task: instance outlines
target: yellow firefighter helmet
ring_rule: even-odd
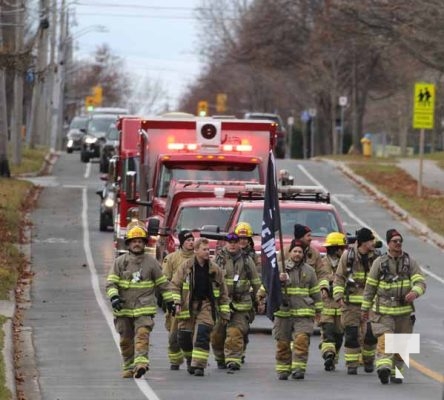
[[[130,227],[127,232],[125,239],[125,243],[128,244],[129,241],[133,239],[143,239],[146,243],[147,239],[147,234],[146,230],[139,225],[135,225],[135,226]]]
[[[346,237],[343,233],[337,232],[332,232],[326,236],[326,240],[324,244],[323,245],[324,247],[337,246],[346,246],[347,242]]]
[[[246,222],[240,222],[235,226],[234,233],[240,237],[251,237],[253,236],[253,232],[252,228],[250,224]]]

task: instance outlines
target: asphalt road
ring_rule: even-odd
[[[164,319],[161,310],[156,319],[156,325],[151,337],[151,369],[144,380],[120,379],[120,357],[109,305],[104,294],[105,278],[113,259],[112,232],[99,232],[99,198],[95,193],[100,184],[97,164],[81,164],[78,153],[70,155],[63,153],[54,168],[52,177],[40,179],[39,183],[45,186],[32,217],[32,268],[34,275],[31,293],[31,303],[24,316],[23,330],[29,333],[31,348],[27,348],[28,365],[36,364],[32,374],[34,385],[27,385],[29,392],[24,394],[27,400],[130,399],[210,399],[214,400],[245,399],[288,399],[296,396],[335,399],[417,399],[441,399],[444,349],[444,310],[441,305],[444,276],[442,265],[443,251],[411,233],[407,227],[358,189],[328,164],[314,161],[279,161],[279,166],[288,169],[296,178],[296,184],[321,184],[333,194],[333,200],[350,232],[361,226],[370,226],[383,237],[387,229],[394,227],[401,231],[405,240],[404,249],[422,264],[429,273],[427,294],[417,302],[418,322],[414,330],[421,335],[420,354],[414,354],[403,385],[380,385],[375,373],[369,374],[360,371],[357,376],[347,376],[341,359],[339,369],[331,373],[324,371],[318,348],[319,337],[312,337],[308,370],[304,381],[277,381],[274,370],[274,341],[268,333],[251,334],[246,363],[238,373],[231,375],[217,369],[212,356],[204,378],[189,376],[185,370],[170,371],[166,351],[166,332],[163,326]],[[258,328],[269,327],[271,323],[264,317],[258,317],[253,325]]]

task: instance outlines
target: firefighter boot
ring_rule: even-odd
[[[378,370],[377,369],[377,373],[381,383],[384,384],[388,384],[391,373],[390,369],[386,368],[382,368]]]
[[[135,367],[134,374],[134,378],[141,378],[148,370],[149,369],[148,366],[144,365],[139,365]]]
[[[299,370],[295,370],[292,374],[292,379],[299,380],[305,379],[304,378],[304,371]]]
[[[359,368],[355,367],[348,367],[347,370],[347,374],[350,375],[357,375],[357,369]]]
[[[278,374],[278,379],[281,380],[288,380],[288,378],[290,374],[289,372],[282,372]]]
[[[194,368],[194,376],[204,376],[204,369],[200,368]]]
[[[236,371],[240,370],[240,365],[234,362],[229,362],[227,365],[227,373],[232,374]]]
[[[335,370],[335,354],[332,352],[328,352],[324,354],[324,367],[325,371],[331,371]]]

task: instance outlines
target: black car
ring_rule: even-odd
[[[101,198],[100,205],[100,212],[99,227],[100,231],[107,231],[111,228],[114,229],[114,213],[113,211],[116,199],[116,190],[114,184],[108,180],[106,175],[100,178],[106,181],[104,187],[96,192]]]
[[[109,114],[94,114],[89,117],[85,135],[82,138],[80,152],[80,160],[86,163],[92,158],[100,158],[100,142],[106,142],[105,136],[109,128],[110,124],[115,122],[117,118],[117,115]]]
[[[88,116],[75,116],[71,121],[68,132],[66,136],[66,152],[71,153],[75,150],[80,150],[82,141],[82,137],[85,135],[88,121]]]
[[[285,158],[287,145],[287,134],[281,118],[278,114],[257,112],[249,112],[244,115],[245,120],[246,119],[269,120],[275,122],[277,125],[276,135],[277,137],[276,144],[274,149],[274,153],[277,158]]]
[[[100,147],[100,162],[99,166],[101,173],[108,173],[109,160],[116,154],[116,150],[118,145],[119,137],[119,132],[117,128],[115,123],[112,123],[109,128],[105,136],[105,141],[99,141]]]

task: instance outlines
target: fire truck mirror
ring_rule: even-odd
[[[217,132],[217,128],[212,124],[204,124],[201,128],[201,134],[204,139],[209,140],[213,139],[216,136]]]
[[[109,164],[108,175],[108,179],[112,182],[116,182],[117,180],[117,158],[114,156],[110,159]]]
[[[129,201],[135,201],[136,199],[136,183],[137,173],[134,171],[128,171],[125,177],[125,183],[124,188],[125,186],[126,199]]]
[[[153,218],[148,221],[148,235],[151,236],[157,236],[159,233],[160,222],[159,219],[155,218]]]

